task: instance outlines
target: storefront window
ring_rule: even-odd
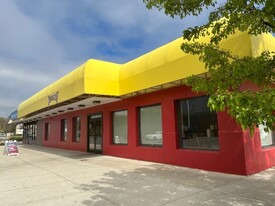
[[[50,131],[50,124],[49,123],[45,123],[45,138],[43,139],[48,140],[49,139]]]
[[[162,129],[162,120],[161,105],[155,105],[153,106],[143,107],[139,109],[139,114],[140,120],[139,118],[140,128],[140,144],[143,145],[158,146],[162,146],[163,142]]]
[[[80,142],[81,130],[81,118],[79,117],[75,117],[74,116],[73,121],[74,135],[73,140],[76,142]]]
[[[181,100],[177,102],[178,126],[178,131],[180,144],[179,144],[181,148],[202,149],[219,149],[218,134],[217,116],[216,112],[211,112],[207,105],[209,97],[207,96],[198,97],[189,99]]]
[[[261,142],[262,147],[264,147],[274,145],[274,132],[270,131],[272,130],[265,131],[265,126],[263,125],[259,125],[259,129]]]
[[[32,137],[33,140],[37,139],[36,138],[37,128],[37,124],[35,123],[33,123]]]
[[[35,140],[36,138],[37,127],[37,123],[35,122],[31,122],[29,123],[25,123],[23,129],[23,135],[24,139],[29,140]]]
[[[61,122],[61,141],[67,141],[67,119],[62,119]]]
[[[25,123],[23,126],[23,137],[26,141],[28,139],[27,134],[27,126]]]
[[[126,144],[128,143],[127,134],[127,126],[128,128],[127,119],[127,111],[125,110],[123,111],[118,111],[113,113],[113,143],[116,144]]]

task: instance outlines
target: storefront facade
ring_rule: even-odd
[[[271,167],[275,165],[275,157],[274,136],[273,132],[265,133],[260,129],[256,129],[255,136],[251,138],[248,131],[243,131],[237,123],[225,112],[211,112],[207,106],[208,97],[203,94],[199,94],[192,92],[191,88],[184,85],[184,79],[191,74],[201,75],[205,72],[204,67],[197,57],[183,54],[180,49],[180,39],[123,65],[91,60],[86,63],[24,102],[19,106],[18,113],[24,124],[24,131],[25,143],[40,144],[45,146],[96,153],[134,159],[170,164],[193,168],[234,174],[249,175]],[[266,43],[260,39],[256,40],[246,34],[241,33],[223,42],[223,46],[243,55],[251,55],[253,46]],[[273,37],[267,36],[267,40],[273,39],[272,46],[268,40],[265,47],[275,46]],[[241,42],[242,46],[235,46]],[[250,88],[249,84],[243,86]]]

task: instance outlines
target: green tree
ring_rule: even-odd
[[[14,124],[8,124],[9,119],[8,118],[0,117],[0,133],[15,133],[16,127],[16,125]]]
[[[183,19],[190,15],[199,16],[206,10],[209,12],[208,21],[205,25],[196,25],[183,31],[183,38],[186,40],[181,47],[184,52],[199,56],[200,60],[204,62],[209,75],[206,77],[192,76],[187,78],[187,85],[192,86],[193,90],[197,92],[204,92],[210,96],[208,104],[211,110],[220,111],[226,110],[244,129],[249,129],[253,135],[255,126],[261,124],[266,125],[266,129],[274,129],[275,115],[275,52],[267,51],[256,57],[241,57],[233,54],[229,51],[223,50],[219,48],[219,42],[237,31],[247,32],[252,35],[257,35],[268,32],[275,33],[275,0],[229,0],[225,1],[209,0],[143,0],[149,10],[154,7],[165,12],[169,16]],[[248,81],[260,87],[260,91],[240,91],[239,89],[242,84]],[[209,44],[198,43],[199,37],[208,35],[211,37]]]
[[[6,118],[2,117],[0,117],[0,132],[3,132],[1,133],[5,132],[5,126],[7,122]]]

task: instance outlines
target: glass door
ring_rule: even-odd
[[[102,153],[102,114],[96,114],[88,117],[88,152],[97,153]]]

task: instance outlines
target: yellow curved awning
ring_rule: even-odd
[[[18,117],[21,118],[29,114],[34,112],[51,106],[55,104],[61,103],[84,94],[103,95],[108,95],[115,96],[119,95],[118,79],[119,73],[119,64],[115,64],[113,63],[96,60],[91,59],[68,74],[51,84],[20,104],[18,110]]]
[[[25,117],[41,110],[46,109],[53,105],[61,103],[84,94],[92,95],[115,96],[119,97],[124,95],[176,81],[184,79],[191,75],[197,75],[205,73],[206,71],[203,63],[199,61],[198,56],[191,55],[183,53],[180,47],[183,41],[182,37],[171,42],[150,52],[122,65],[98,60],[88,60],[87,62],[42,90],[25,101],[21,103],[18,109],[18,118]],[[270,34],[265,34],[257,36],[250,36],[248,33],[238,32],[227,39],[221,42],[221,47],[225,49],[231,50],[234,54],[242,56],[258,56],[263,50],[275,51],[275,38]],[[204,37],[199,40],[201,42],[209,42],[209,37]]]
[[[121,95],[156,86],[186,78],[187,77],[193,75],[198,75],[206,72],[203,62],[200,62],[198,56],[183,53],[180,47],[183,42],[183,38],[179,38],[151,52],[129,62],[121,66],[119,86]],[[246,33],[239,32],[221,43],[222,48],[231,50],[235,54],[243,56],[251,56],[251,37]],[[208,37],[202,37],[199,42],[209,42],[210,38]]]

